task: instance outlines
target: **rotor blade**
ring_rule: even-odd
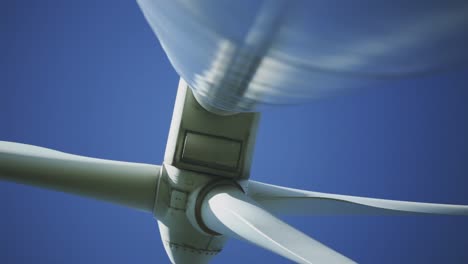
[[[249,180],[248,195],[263,207],[270,211],[280,214],[307,215],[355,215],[359,214],[370,215],[411,214],[417,213],[426,214],[459,215],[468,215],[468,205],[462,205],[439,204],[401,201],[332,194],[308,191],[289,188],[262,183]]]
[[[0,180],[6,180],[24,184],[47,188],[116,203],[137,209],[152,212],[155,198],[155,194],[161,166],[115,161],[84,157],[35,146],[10,142],[0,141]]]
[[[197,99],[207,110],[212,109],[237,112],[258,110],[258,105],[287,104],[308,101],[325,96],[343,93],[364,87],[374,87],[390,79],[407,78],[467,66],[468,54],[465,50],[468,45],[468,18],[468,2],[463,0],[445,1],[428,0],[423,2],[399,0],[391,1],[360,0],[358,5],[366,8],[355,9],[355,2],[340,2],[340,8],[336,8],[336,1],[329,1],[319,4],[314,1],[295,1],[279,0],[257,1],[220,1],[214,0],[189,1],[136,0],[177,72],[192,88]],[[186,43],[190,43],[189,50]]]
[[[214,189],[206,196],[202,206],[202,220],[207,227],[221,234],[242,239],[274,252],[282,256],[298,263],[354,263],[353,261],[311,238],[278,219],[262,208],[255,202],[235,187],[231,186],[221,186]]]

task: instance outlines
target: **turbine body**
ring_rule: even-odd
[[[165,249],[173,263],[206,263],[222,249],[226,238],[218,233],[211,231],[205,226],[201,217],[201,198],[206,187],[218,182],[227,182],[232,183],[249,178],[250,164],[260,113],[245,113],[226,115],[218,115],[205,110],[196,100],[187,84],[181,79],[179,85],[171,126],[168,138],[162,171],[157,190],[154,211],[154,215],[158,222],[162,239]]]

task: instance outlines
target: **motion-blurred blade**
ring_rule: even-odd
[[[354,263],[353,261],[311,238],[278,219],[263,209],[254,201],[247,196],[238,189],[232,186],[223,186],[213,189],[206,197],[202,206],[202,219],[208,228],[221,234],[237,238],[242,239],[274,252],[297,263]]]
[[[259,105],[294,103],[343,92],[356,88],[376,86],[383,80],[419,75],[465,66],[468,60],[468,53],[464,51],[468,45],[468,2],[464,0],[391,1],[377,0],[338,1],[239,0],[235,1],[201,0],[183,1],[137,0],[144,15],[160,41],[173,66],[179,74],[193,89],[198,100],[205,108],[236,112],[256,110]]]
[[[356,215],[360,214],[367,215],[421,214],[461,215],[468,215],[468,205],[456,205],[412,202],[380,199],[352,196],[315,192],[295,189],[278,186],[252,181],[249,181],[248,195],[263,207],[272,212],[280,214],[301,215]]]
[[[160,171],[160,166],[115,161],[91,158],[69,154],[45,148],[24,144],[0,141],[0,180],[6,180],[60,191],[112,202],[145,211],[152,212],[155,198],[155,194]]]

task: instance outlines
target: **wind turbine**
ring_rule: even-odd
[[[14,146],[13,150],[17,151],[16,150],[20,151],[21,149],[22,148],[18,148],[17,145],[15,148]],[[184,89],[184,86],[182,82],[181,89],[181,90]],[[3,145],[7,147],[8,147],[8,144]],[[219,139],[223,142],[222,139],[223,138]],[[8,163],[8,165],[11,165],[11,163]],[[7,148],[9,149],[13,149],[11,148]],[[191,158],[188,159],[189,161]],[[146,184],[143,185],[146,186]],[[217,142],[219,142],[218,140]],[[221,143],[219,143],[221,144],[223,143]],[[94,184],[93,186],[95,186]],[[192,158],[193,159],[193,156]],[[193,171],[193,168],[192,169]]]

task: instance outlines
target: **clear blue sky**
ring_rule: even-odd
[[[1,1],[0,9],[0,139],[37,145],[86,156],[158,164],[162,162],[178,80],[176,75],[135,1],[84,1]],[[251,176],[254,180],[318,191],[417,201],[468,204],[468,92],[467,88],[468,70],[460,69],[453,72],[382,84],[378,87],[345,96],[329,98],[303,105],[268,109],[262,116]],[[4,182],[0,182],[0,263],[168,263],[155,222],[151,215],[106,203]],[[360,263],[468,263],[468,218],[443,216],[371,217],[285,217],[285,221]],[[213,263],[289,263],[285,259],[247,243],[231,240]]]

